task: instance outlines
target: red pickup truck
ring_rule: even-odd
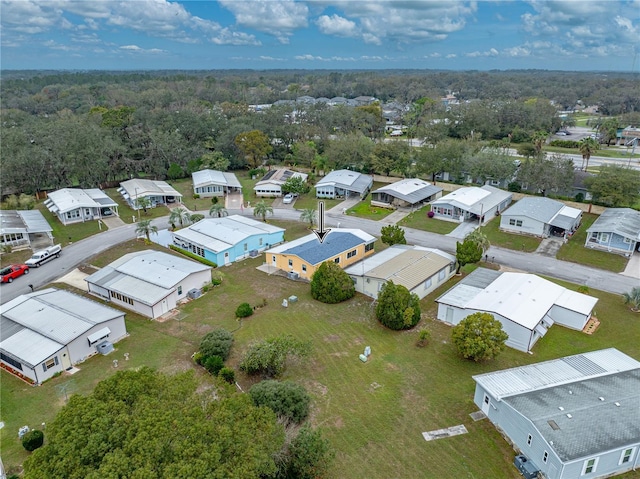
[[[0,272],[0,279],[2,283],[12,283],[14,279],[24,274],[29,274],[29,267],[25,264],[13,264],[1,269]]]

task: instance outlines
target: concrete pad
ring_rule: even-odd
[[[326,213],[334,215],[339,214],[345,214],[347,210],[362,201],[357,195],[356,197],[348,198],[332,208],[326,211]],[[318,201],[322,201],[322,199],[318,199]]]
[[[451,232],[444,236],[446,236],[460,239],[464,239],[467,235],[473,231],[478,227],[478,223],[475,221],[466,221],[462,223]]]
[[[466,434],[468,431],[464,425],[457,425],[449,428],[436,430],[435,431],[425,432],[421,433],[426,441],[431,441],[437,439],[445,438],[463,434]]]
[[[409,214],[411,213],[411,209],[406,209],[397,209],[383,219],[379,220],[379,223],[387,225],[392,225],[397,223]]]
[[[550,237],[542,240],[542,241],[536,250],[534,254],[539,254],[545,256],[555,258],[558,251],[563,244],[563,240],[559,238],[554,237]]]
[[[76,268],[57,280],[57,281],[65,283],[83,291],[88,291],[88,285],[84,279],[89,275],[83,272]]]
[[[630,258],[624,271],[620,274],[634,278],[640,279],[640,252],[636,251]]]

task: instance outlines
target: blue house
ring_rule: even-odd
[[[587,230],[587,238],[585,244],[586,247],[621,254],[628,256],[634,253],[640,245],[640,212],[629,208],[610,208],[605,210]]]
[[[637,469],[640,464],[640,362],[615,349],[611,348],[557,359],[540,363],[474,376],[476,384],[474,402],[507,439],[532,470],[541,472],[546,479],[591,479],[608,477]]]
[[[177,246],[192,252],[219,265],[225,265],[249,257],[255,257],[260,252],[284,241],[284,229],[239,215],[233,215],[228,217],[204,219],[183,229],[173,232],[173,243]]]

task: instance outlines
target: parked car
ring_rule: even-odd
[[[283,200],[283,204],[291,204],[294,200],[294,195],[290,193],[284,196],[282,202]]]
[[[1,269],[0,272],[0,281],[3,283],[12,283],[14,279],[25,274],[29,274],[29,267],[25,264],[13,264]]]
[[[60,256],[61,249],[62,249],[60,245],[54,245],[33,254],[32,257],[25,262],[28,267],[39,267],[40,265]]]

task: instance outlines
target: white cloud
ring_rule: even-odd
[[[481,51],[476,51],[468,53],[465,54],[465,56],[474,58],[477,57],[495,57],[499,55],[499,51],[494,48],[489,49],[491,50],[480,52]]]
[[[166,53],[166,51],[161,49],[154,48],[148,49],[144,49],[136,45],[124,45],[119,47],[119,49],[138,54],[157,54]]]
[[[237,24],[246,27],[267,33],[277,38],[281,43],[285,44],[289,42],[289,38],[295,30],[307,27],[308,23],[308,8],[305,4],[291,0],[263,0],[253,1],[219,0],[219,3],[234,14]]]
[[[356,25],[356,23],[338,15],[334,14],[332,16],[322,15],[315,21],[319,29],[323,34],[345,37],[354,37],[359,34],[359,30]]]

